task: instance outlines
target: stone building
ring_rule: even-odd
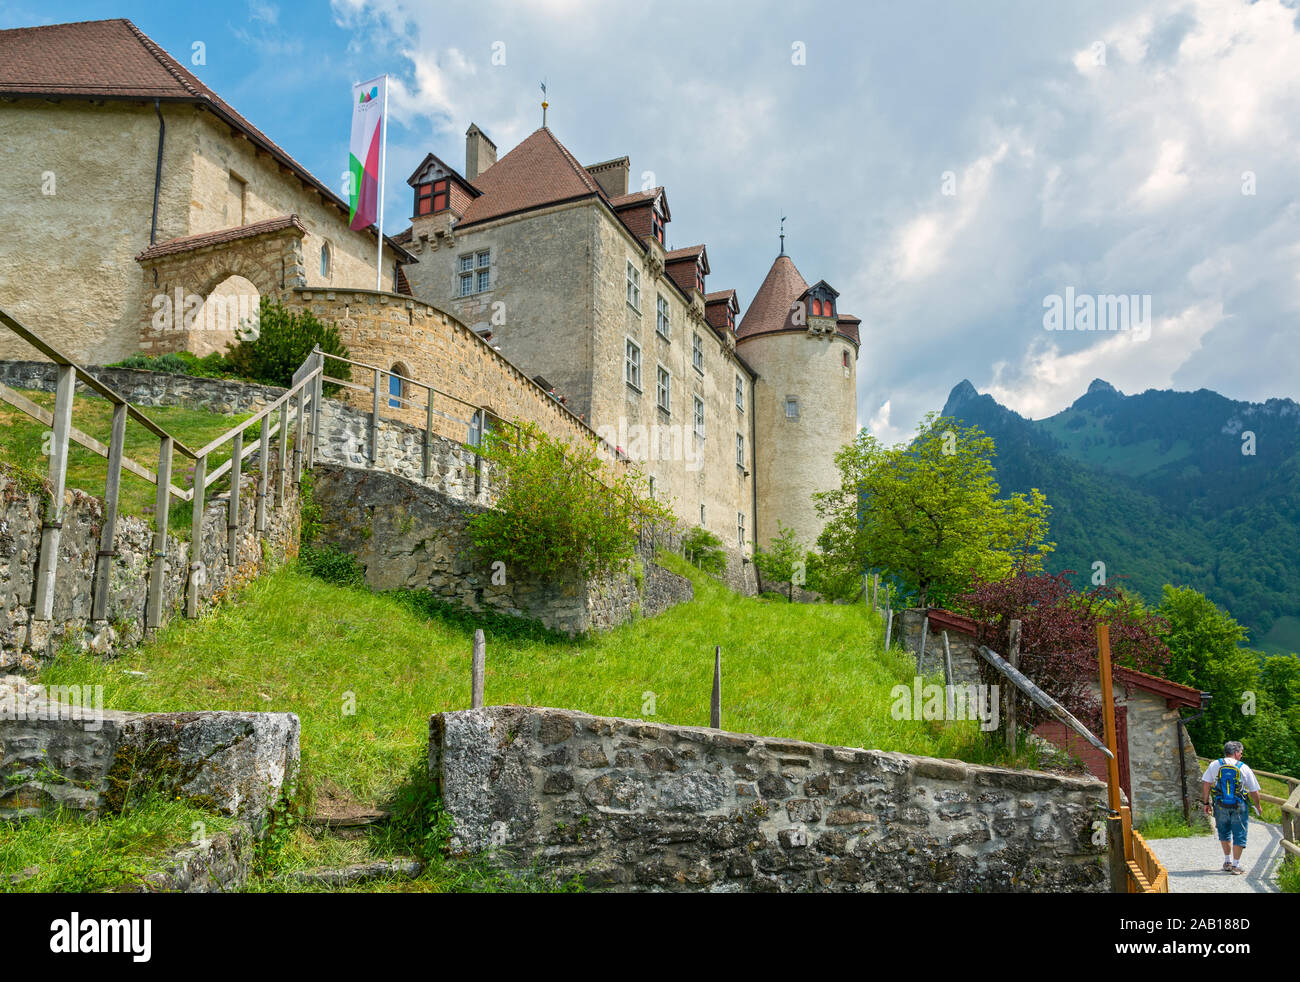
[[[5,230],[0,240],[0,305],[82,363],[104,364],[141,352],[222,350],[262,295],[281,295],[293,286],[375,288],[377,230],[349,230],[349,205],[127,19],[0,30],[0,188]],[[398,264],[411,258],[388,237],[384,263],[384,289],[396,289]],[[4,332],[0,334],[0,359],[33,357],[26,344]]]
[[[671,499],[682,522],[710,529],[729,548],[732,580],[753,589],[753,574],[745,568],[755,542],[765,545],[783,521],[811,546],[821,530],[809,494],[838,485],[832,455],[856,433],[857,318],[836,313],[836,293],[823,281],[810,288],[782,251],[738,329],[741,302],[735,289],[708,290],[709,258],[704,244],[667,249],[671,212],[665,187],[628,191],[629,158],[620,157],[583,167],[545,125],[499,159],[497,147],[476,124],[466,133],[465,174],[429,153],[407,180],[412,188],[412,226],[397,238],[418,260],[404,269],[414,296],[453,313],[541,383],[612,444],[642,464],[656,495]]]

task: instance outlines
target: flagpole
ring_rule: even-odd
[[[378,195],[378,226],[377,247],[376,292],[382,291],[383,216],[384,212],[384,183],[386,168],[386,142],[388,125],[387,112],[388,90],[388,77],[386,73],[383,77],[383,102],[381,120],[381,153]]]

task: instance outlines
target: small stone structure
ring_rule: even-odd
[[[400,478],[385,472],[319,463],[313,473],[313,502],[321,508],[320,540],[356,556],[365,569],[367,585],[376,590],[403,588],[427,589],[473,610],[484,609],[536,619],[551,628],[571,635],[615,626],[637,615],[653,616],[694,596],[690,581],[655,564],[650,554],[639,556],[640,576],[634,571],[591,582],[575,577],[537,576],[506,568],[495,570],[476,556],[466,529],[471,518],[485,507],[435,487]],[[469,491],[473,485],[453,468],[441,481]]]
[[[1194,805],[1199,799],[1199,768],[1195,749],[1184,729],[1180,749],[1178,721],[1182,708],[1199,709],[1202,697],[1198,690],[1117,664],[1112,669],[1119,749],[1121,785],[1130,802],[1135,821],[1171,808],[1183,809],[1185,799]],[[930,610],[931,623],[926,644],[925,671],[942,670],[942,631],[948,634],[956,683],[978,683],[981,662],[975,622],[951,611]],[[1061,723],[1051,719],[1036,726],[1034,733],[1079,758],[1091,773],[1104,780],[1107,772],[1106,757]],[[924,609],[911,609],[901,612],[903,644],[912,653],[918,652]],[[1090,685],[1091,696],[1101,702],[1100,674]]]
[[[1094,822],[1104,816],[1105,786],[1091,777],[1072,778],[868,750],[589,715],[562,709],[501,706],[432,715],[428,767],[454,825],[453,848],[463,853],[491,850],[496,863],[540,867],[561,877],[581,876],[589,887],[629,891],[1040,892],[1105,890],[1104,849],[1093,842]]]
[[[294,714],[233,712],[129,713],[103,709],[81,686],[72,700],[66,687],[33,686],[18,676],[0,677],[0,819],[35,817],[55,808],[86,812],[91,817],[118,813],[147,790],[184,799],[197,806],[238,818],[256,832],[261,829],[278,797],[293,784],[299,764],[299,720]]]

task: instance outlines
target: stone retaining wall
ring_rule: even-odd
[[[524,867],[536,864],[563,877],[580,876],[590,888],[629,891],[1031,892],[1106,891],[1104,848],[1093,844],[1094,823],[1105,816],[1105,788],[1102,782],[875,751],[589,715],[562,709],[500,706],[436,714],[430,719],[429,770],[454,825],[453,848],[466,854],[490,849],[495,862]]]
[[[555,630],[570,634],[612,627],[637,615],[652,616],[694,596],[690,582],[642,557],[640,582],[634,571],[599,582],[531,575],[506,568],[497,570],[477,557],[467,534],[468,521],[485,507],[431,487],[400,479],[383,471],[319,463],[314,472],[313,502],[321,508],[320,541],[355,555],[365,568],[367,585],[374,590],[405,588],[428,590],[468,607],[536,619]]]
[[[59,544],[52,620],[33,621],[36,573],[47,492],[30,490],[0,466],[0,669],[35,670],[38,657],[51,655],[63,642],[106,654],[142,640],[153,536],[152,523],[142,518],[119,514],[111,569],[105,620],[90,619],[95,561],[104,516],[102,499],[72,488],[65,492],[65,510]],[[300,517],[296,488],[287,480],[284,507],[276,510],[273,497],[267,503],[265,533],[257,534],[254,527],[257,455],[255,451],[246,461],[242,480],[236,563],[232,569],[227,555],[228,494],[208,498],[198,555],[206,573],[200,591],[202,606],[208,606],[273,565],[298,553]],[[184,601],[192,544],[168,534],[163,593],[164,619],[177,615]],[[275,461],[273,456],[270,486],[274,487]]]

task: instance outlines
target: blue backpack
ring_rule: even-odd
[[[1222,806],[1228,808],[1234,808],[1245,804],[1245,797],[1243,792],[1240,768],[1241,763],[1224,757],[1220,762],[1215,789],[1216,800]]]

